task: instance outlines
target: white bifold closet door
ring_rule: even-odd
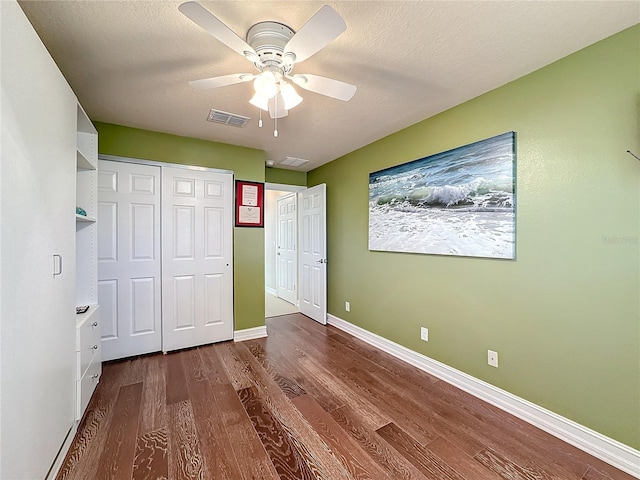
[[[100,160],[98,179],[98,294],[101,307],[102,341],[102,360],[122,358],[161,350],[161,264],[160,207],[161,167]]]
[[[167,351],[226,340],[233,339],[232,227],[233,223],[232,175],[205,169],[178,168],[99,160],[99,300],[104,318],[102,334],[103,358],[107,360],[160,351]]]
[[[233,339],[233,281],[232,254],[233,182],[232,175],[202,170],[163,167],[162,236],[163,246],[162,271],[163,350],[167,351],[226,340]]]

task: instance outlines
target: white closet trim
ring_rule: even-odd
[[[104,160],[127,163],[131,163],[145,165],[162,167],[181,168],[190,170],[209,171],[224,174],[230,174],[235,176],[235,172],[231,170],[189,165],[158,161],[128,157],[117,156],[104,154],[98,154],[98,160]]]

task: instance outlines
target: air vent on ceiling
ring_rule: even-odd
[[[280,166],[281,165],[296,167],[300,166],[306,163],[308,163],[308,160],[292,157],[287,156],[284,160],[280,162]]]
[[[211,109],[209,114],[207,118],[207,121],[243,128],[249,122],[250,118],[243,116],[222,111],[213,109]]]

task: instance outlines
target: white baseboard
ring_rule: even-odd
[[[635,477],[640,479],[640,451],[617,441],[526,400],[453,368],[332,315],[327,314],[328,323],[396,357],[461,389],[519,418]]]
[[[59,452],[53,463],[49,472],[46,477],[46,480],[54,480],[57,476],[62,466],[68,452],[75,437],[80,421],[75,421],[72,427],[69,431],[61,447]]]
[[[265,291],[266,293],[277,297],[277,293],[276,289],[266,286],[265,287]]]
[[[234,342],[238,342],[267,337],[267,331],[266,326],[267,325],[234,331],[234,336],[233,338]]]

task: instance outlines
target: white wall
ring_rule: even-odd
[[[44,479],[59,451],[75,427],[75,377],[76,359],[75,336],[75,204],[77,99],[16,1],[1,0],[0,5],[1,82],[0,123],[2,130],[0,148],[2,175],[2,229],[0,233],[2,297],[0,359],[0,456],[2,460],[0,479]],[[54,254],[61,259],[55,277],[53,267]]]

